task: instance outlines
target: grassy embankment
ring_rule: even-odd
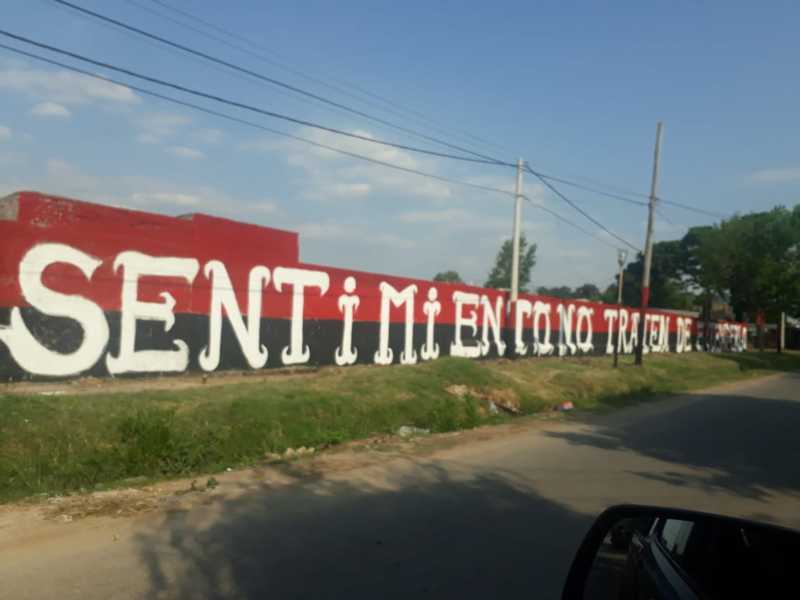
[[[800,354],[750,353],[737,355],[710,355],[700,354],[647,356],[645,369],[633,368],[631,357],[621,357],[621,369],[613,370],[609,357],[476,361],[448,358],[415,366],[328,368],[302,376],[277,375],[259,381],[177,390],[145,390],[134,393],[101,393],[52,396],[0,394],[0,503],[41,494],[55,494],[99,489],[166,478],[216,472],[225,468],[257,464],[266,455],[294,447],[318,447],[395,431],[404,424],[441,432],[507,420],[507,414],[491,415],[486,398],[517,405],[524,415],[551,410],[556,403],[570,399],[579,409],[603,411],[647,400],[658,394],[668,394],[775,372],[800,369]],[[462,394],[450,393],[457,384]]]

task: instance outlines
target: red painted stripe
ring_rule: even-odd
[[[42,277],[46,286],[63,293],[82,295],[108,311],[120,311],[122,277],[111,268],[119,252],[134,250],[150,255],[198,259],[201,266],[192,285],[175,279],[145,277],[139,281],[139,298],[158,302],[161,291],[168,291],[176,300],[175,313],[207,314],[210,306],[210,287],[202,268],[209,260],[219,260],[225,264],[242,311],[246,311],[248,273],[255,265],[264,265],[272,269],[279,266],[325,271],[330,277],[330,288],[323,297],[313,288],[305,290],[305,319],[341,319],[338,303],[346,277],[355,277],[360,304],[354,318],[361,321],[379,321],[381,303],[380,282],[387,282],[399,291],[410,285],[416,285],[414,317],[419,324],[427,321],[423,308],[430,287],[437,289],[441,310],[435,322],[451,324],[455,322],[454,292],[468,292],[488,297],[493,307],[497,297],[506,295],[496,290],[469,286],[448,284],[300,263],[297,233],[197,214],[184,217],[171,217],[105,206],[30,192],[21,192],[16,197],[16,218],[13,214],[14,203],[9,199],[2,200],[4,218],[0,218],[0,284],[0,306],[25,306],[18,283],[19,262],[29,249],[40,243],[60,243],[70,245],[103,261],[90,282],[74,267],[62,263],[49,266]],[[288,318],[291,314],[291,286],[279,293],[271,282],[264,292],[262,314],[266,318]],[[592,325],[594,332],[606,332],[608,326],[602,312],[617,306],[585,302],[568,302],[577,308],[583,306],[593,309]],[[519,297],[530,302],[548,302],[552,305],[551,325],[554,330],[560,328],[557,307],[563,300],[524,294]],[[670,315],[669,332],[677,331],[677,314],[651,309],[651,314]],[[392,308],[390,312],[392,322],[403,322],[405,308]],[[483,310],[478,308],[478,328],[482,326]],[[463,313],[468,316],[472,307],[466,306]]]

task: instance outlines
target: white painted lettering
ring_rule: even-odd
[[[515,305],[514,329],[515,349],[516,355],[523,355],[527,354],[528,346],[523,342],[524,319],[531,316],[533,310],[533,306],[531,302],[525,299],[518,299]]]
[[[198,356],[198,362],[204,371],[212,371],[219,367],[222,335],[222,312],[225,311],[241,350],[249,366],[255,370],[266,366],[268,355],[267,348],[260,343],[260,328],[263,290],[270,281],[270,270],[264,266],[253,267],[249,273],[248,289],[247,324],[246,326],[225,265],[221,261],[211,260],[204,267],[204,276],[211,281],[211,303],[209,315],[209,344],[202,348]]]
[[[480,299],[479,294],[456,291],[452,296],[455,303],[455,323],[454,340],[450,348],[450,355],[455,356],[473,358],[479,357],[481,350],[480,345],[476,344],[472,345],[464,345],[462,339],[462,328],[466,326],[470,327],[472,331],[471,336],[473,339],[477,332],[477,312],[474,308],[470,309],[468,318],[464,316],[463,312],[464,304],[473,307],[478,307]]]
[[[578,349],[584,353],[589,353],[593,351],[594,347],[592,342],[593,334],[593,330],[592,317],[595,310],[585,306],[580,306],[577,311],[576,330],[576,344]],[[585,333],[585,337],[581,337],[581,333]]]
[[[300,364],[308,363],[310,357],[310,348],[303,343],[304,302],[305,288],[310,287],[319,288],[321,296],[325,294],[329,286],[329,276],[326,272],[292,268],[278,267],[274,269],[273,277],[275,288],[280,292],[285,284],[292,284],[292,308],[290,330],[290,343],[282,351],[281,356],[283,365]]]
[[[101,308],[93,302],[80,296],[64,294],[47,288],[42,281],[42,274],[49,265],[60,263],[75,266],[88,281],[102,261],[67,245],[54,243],[38,244],[26,252],[19,265],[19,283],[23,298],[34,308],[49,316],[72,318],[79,323],[83,332],[83,338],[78,348],[71,353],[61,353],[48,349],[35,338],[26,325],[18,307],[11,308],[9,327],[0,327],[0,340],[8,346],[11,355],[20,367],[31,374],[51,376],[75,375],[92,367],[100,358],[109,340],[108,324]]]
[[[570,304],[565,308],[563,304],[559,304],[557,308],[560,323],[559,332],[558,352],[559,356],[563,356],[568,353],[575,354],[576,347],[572,340],[573,334],[573,325],[572,321],[575,313],[575,305]]]
[[[138,320],[163,321],[165,333],[170,331],[175,322],[174,308],[176,299],[168,292],[164,291],[159,294],[164,302],[151,302],[138,300],[139,277],[156,277],[181,278],[191,285],[199,269],[199,263],[196,259],[163,257],[154,257],[135,251],[124,251],[116,257],[113,266],[115,272],[122,271],[123,280],[122,289],[119,351],[115,358],[110,352],[106,355],[106,366],[110,374],[117,374],[129,372],[177,372],[185,370],[188,366],[189,352],[185,341],[178,339],[172,340],[176,350],[136,350],[136,324]]]
[[[483,313],[482,328],[481,351],[481,355],[485,356],[489,353],[491,346],[489,339],[489,329],[491,329],[498,355],[503,356],[505,352],[506,345],[502,338],[501,323],[502,325],[503,300],[502,296],[497,296],[494,309],[488,296],[482,295],[480,301],[481,306]]]
[[[415,364],[417,360],[417,354],[413,347],[414,303],[414,297],[418,289],[415,284],[411,284],[399,292],[387,282],[381,282],[379,286],[381,293],[380,326],[379,335],[379,347],[374,356],[374,363],[386,365],[391,364],[393,360],[393,352],[389,345],[390,304],[398,308],[405,304],[404,349],[401,353],[400,360],[401,364]]]
[[[554,349],[554,345],[550,342],[551,336],[551,305],[548,303],[536,301],[533,306],[533,319],[532,328],[534,344],[533,351],[536,356],[543,356],[550,355]],[[544,318],[545,328],[544,333],[544,337],[540,338],[539,332],[540,330],[539,325],[541,318]]]
[[[335,351],[334,356],[335,363],[340,366],[350,365],[356,362],[358,354],[358,350],[352,346],[352,331],[354,314],[360,304],[360,300],[358,296],[353,294],[356,288],[356,281],[354,277],[348,276],[344,282],[344,291],[347,293],[340,295],[338,302],[338,307],[343,316],[342,343]]]
[[[441,303],[437,300],[438,296],[438,292],[436,288],[432,287],[428,290],[427,299],[423,306],[423,313],[427,316],[426,327],[426,340],[420,352],[422,360],[432,360],[438,358],[440,351],[439,344],[434,342],[435,322],[435,318],[441,311]]]

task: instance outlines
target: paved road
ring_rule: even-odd
[[[98,519],[32,526],[16,541],[14,523],[0,530],[0,598],[309,598],[508,597],[557,598],[573,552],[595,515],[606,506],[624,501],[688,507],[800,526],[800,375],[785,375],[658,402],[606,416],[564,422],[536,423],[460,436],[469,441],[428,453],[412,453],[356,469],[319,473],[288,485],[278,484],[274,472],[260,471],[223,481],[222,489],[186,510],[150,513],[133,519]]]

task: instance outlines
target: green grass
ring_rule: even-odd
[[[560,401],[570,400],[583,410],[605,411],[667,394],[773,372],[800,369],[800,354],[777,355],[769,352],[734,355],[708,355],[700,354],[647,356],[643,370],[632,366],[632,358],[623,356],[620,369],[612,369],[608,357],[477,361],[449,358],[415,366],[327,368],[305,376],[277,376],[257,382],[195,387],[176,391],[147,390],[134,393],[101,393],[52,396],[7,394],[0,396],[0,503],[42,494],[62,494],[217,471],[261,462],[265,454],[303,446],[319,447],[394,431],[403,424],[444,432],[506,420],[505,415],[493,416],[487,410],[487,396],[516,401],[525,415],[547,410]],[[449,385],[468,386],[468,393],[459,397],[445,391]]]

